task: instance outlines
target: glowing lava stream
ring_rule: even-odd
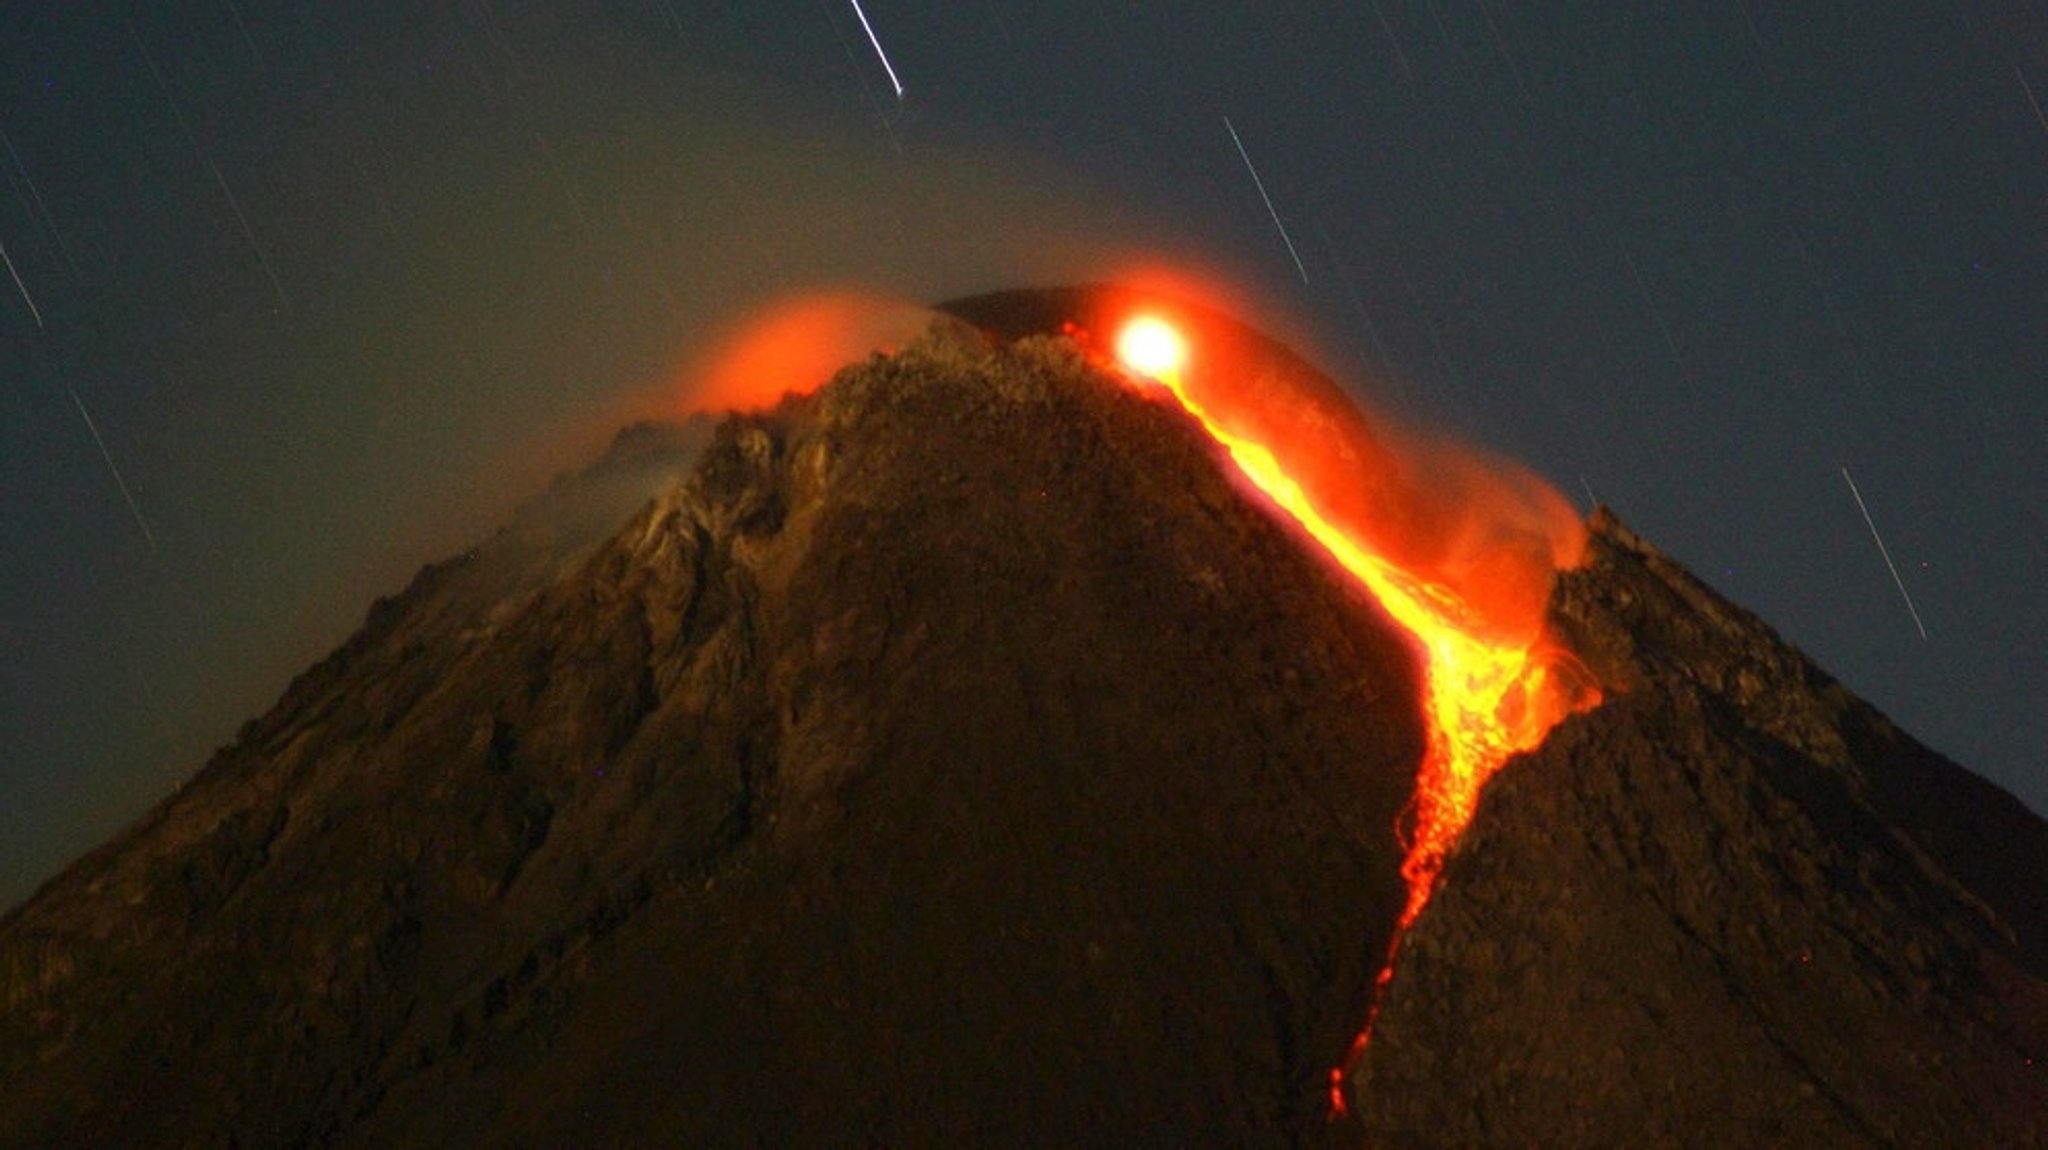
[[[1371,1013],[1342,1065],[1331,1070],[1332,1115],[1344,1114],[1344,1075],[1363,1052],[1404,931],[1416,920],[1434,892],[1443,864],[1474,813],[1483,785],[1513,754],[1536,747],[1555,724],[1574,709],[1595,704],[1598,696],[1560,682],[1551,669],[1552,653],[1533,641],[1505,645],[1474,634],[1475,613],[1453,590],[1417,577],[1372,552],[1330,520],[1267,445],[1229,432],[1189,394],[1181,375],[1188,348],[1177,331],[1160,319],[1139,316],[1123,328],[1116,343],[1118,358],[1130,369],[1159,383],[1227,452],[1242,474],[1306,531],[1414,637],[1422,652],[1428,743],[1416,784],[1402,873],[1409,891],[1377,983]]]

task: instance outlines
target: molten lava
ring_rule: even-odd
[[[1117,339],[1118,356],[1131,371],[1155,381],[1225,449],[1243,476],[1306,531],[1412,635],[1422,654],[1428,742],[1409,813],[1402,874],[1409,890],[1378,985],[1382,991],[1392,976],[1393,951],[1436,889],[1443,865],[1475,811],[1482,788],[1513,754],[1534,748],[1570,712],[1597,704],[1599,694],[1572,670],[1569,654],[1544,639],[1540,622],[1554,560],[1575,563],[1584,539],[1575,516],[1540,515],[1533,521],[1556,534],[1548,553],[1515,544],[1520,531],[1482,523],[1461,534],[1461,547],[1431,548],[1382,534],[1404,522],[1401,514],[1338,518],[1369,503],[1329,485],[1341,481],[1346,458],[1381,458],[1376,444],[1346,444],[1310,402],[1290,444],[1284,419],[1271,414],[1294,398],[1265,389],[1215,380],[1198,389],[1183,371],[1188,341],[1157,315],[1131,318]],[[1332,1071],[1332,1113],[1344,1113],[1343,1074],[1363,1050],[1371,1025],[1370,1017],[1344,1066]],[[1335,459],[1301,459],[1291,452],[1335,445],[1349,449]],[[1385,485],[1391,476],[1367,471],[1348,477],[1353,486]],[[1403,549],[1432,561],[1408,566],[1388,556]],[[1496,508],[1458,508],[1460,516],[1486,516]],[[1532,556],[1547,562],[1534,578],[1526,569]],[[1459,552],[1505,547],[1506,556]]]

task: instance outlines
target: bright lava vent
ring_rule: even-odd
[[[1116,347],[1119,359],[1133,371],[1162,381],[1178,372],[1186,358],[1187,345],[1180,333],[1170,324],[1156,317],[1141,316],[1128,322],[1118,336]]]

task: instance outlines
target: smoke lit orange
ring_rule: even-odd
[[[906,344],[931,321],[928,309],[851,290],[816,293],[785,300],[753,317],[728,334],[690,374],[688,401],[692,410],[715,412],[766,408],[790,393],[807,393],[824,383],[840,368],[877,351]]]

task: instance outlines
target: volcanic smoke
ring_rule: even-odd
[[[1562,497],[1530,472],[1447,443],[1401,436],[1367,419],[1349,397],[1309,371],[1284,371],[1195,310],[1150,302],[1116,318],[1115,362],[1153,397],[1171,401],[1206,430],[1249,483],[1311,538],[1412,637],[1421,660],[1428,745],[1399,834],[1406,852],[1401,869],[1408,893],[1375,987],[1375,1001],[1343,1064],[1331,1070],[1331,1113],[1344,1114],[1344,1077],[1364,1051],[1404,933],[1426,906],[1488,780],[1515,754],[1535,748],[1564,716],[1598,705],[1600,694],[1576,659],[1546,630],[1545,609],[1554,575],[1582,561],[1586,527]],[[825,382],[833,369],[903,335],[904,310],[841,294],[800,300],[768,313],[731,342],[706,377],[696,407],[714,410],[768,405],[787,392],[806,392]],[[1096,333],[1070,322],[1065,330],[1088,348],[1098,347]]]

